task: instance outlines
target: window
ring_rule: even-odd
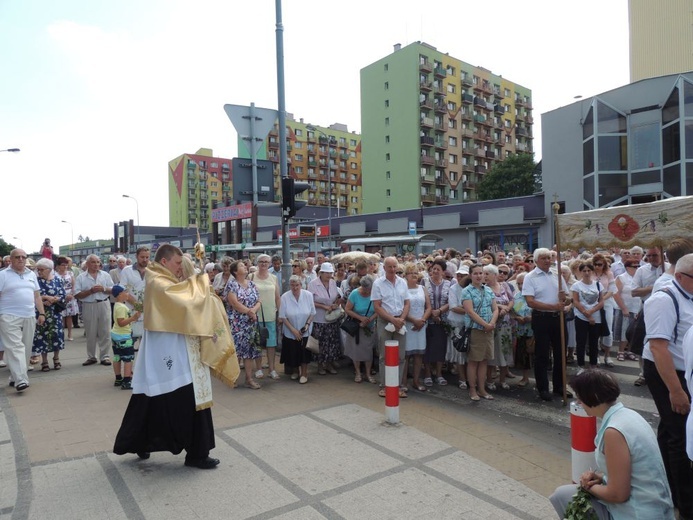
[[[387,198],[391,197],[391,191],[390,189],[386,189],[386,197],[389,197]]]
[[[384,85],[384,89],[387,90],[389,89],[389,82],[385,82]]]
[[[454,112],[456,109],[456,103],[449,101],[447,104],[447,109]]]
[[[510,90],[507,88],[505,88],[504,91],[504,97],[510,97]]]
[[[354,173],[353,172],[350,176],[351,181],[357,181],[358,179],[358,175]]]
[[[385,106],[386,108],[389,107],[389,99],[386,99],[385,102]]]
[[[212,187],[218,187],[218,182],[211,182],[210,185]]]
[[[346,146],[346,138],[342,137],[340,137],[339,140],[339,144],[342,146]]]
[[[351,200],[351,202],[355,204],[356,203],[358,202],[358,197],[354,196],[352,196],[350,200]]]
[[[218,167],[218,163],[214,162],[212,162],[210,166],[213,168],[217,168]]]
[[[385,159],[386,161],[390,161],[390,153],[386,153],[385,155]]]
[[[451,182],[456,182],[457,180],[458,175],[457,172],[451,172],[450,171],[449,176]]]
[[[302,161],[304,160],[304,156],[301,154],[295,154],[295,157],[294,157],[296,161]]]
[[[303,130],[301,129],[296,129],[295,131],[295,135],[298,136],[302,136],[303,134]]]
[[[456,147],[458,142],[456,137],[450,136],[448,140],[450,146],[454,146]]]
[[[457,190],[453,189],[451,189],[449,193],[449,198],[452,199],[457,199]]]
[[[350,190],[353,192],[357,192],[358,190],[358,186],[354,185],[351,185]]]
[[[355,139],[351,139],[350,142],[350,146],[352,146],[352,147],[357,145],[357,141]]]
[[[449,162],[449,164],[457,164],[458,162],[458,160],[457,155],[453,154],[449,154],[448,160]]]
[[[355,170],[356,168],[357,170],[357,163],[353,162],[350,163],[350,168]]]
[[[446,69],[446,71],[447,75],[454,76],[455,74],[455,68],[449,65],[448,65]]]
[[[390,119],[391,118],[387,117],[385,119],[385,126],[389,126],[390,124]]]
[[[211,196],[214,197],[218,197],[218,192],[216,191],[211,191]]]
[[[384,71],[387,72],[389,67],[387,63],[385,63],[384,66]]]
[[[456,92],[456,88],[455,85],[447,83],[447,92],[451,94],[453,94]]]
[[[474,75],[473,78],[473,83],[474,85],[478,85],[480,78],[478,76]]]
[[[390,179],[391,177],[391,173],[390,171],[386,171],[386,179]]]
[[[302,149],[303,147],[303,143],[299,141],[298,141],[294,143],[294,147],[297,149]]]
[[[386,207],[386,212],[391,212],[391,207]]]
[[[294,172],[297,174],[303,174],[303,167],[299,166],[295,166],[297,167],[294,167]]]
[[[390,143],[390,136],[388,135],[385,136],[385,141],[386,143]]]
[[[456,119],[450,118],[448,120],[448,128],[451,129],[456,129],[457,127],[457,121],[455,120]]]

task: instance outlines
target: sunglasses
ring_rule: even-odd
[[[499,270],[499,274],[508,275],[509,273],[509,271],[501,270]]]
[[[396,274],[401,276],[401,275],[405,274],[401,271],[397,271]]]
[[[594,266],[597,267],[602,267],[605,265],[602,263],[595,263]]]
[[[589,267],[582,267],[581,266],[580,271],[585,271],[585,270],[589,271],[593,271],[593,268]]]

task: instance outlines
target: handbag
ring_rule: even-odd
[[[261,303],[262,326],[258,324],[259,338],[259,346],[266,349],[269,336],[269,329],[266,327],[263,307]]]
[[[628,327],[626,331],[626,338],[629,344],[630,350],[633,353],[637,355],[642,355],[646,333],[644,314],[644,309],[642,309],[635,319],[631,319]]]
[[[319,343],[318,339],[314,337],[312,336],[313,335],[309,336],[306,343],[305,348],[312,353],[317,354],[319,354]]]
[[[342,319],[345,315],[344,309],[340,306],[333,310],[325,313],[325,321],[328,323],[333,323]]]
[[[60,313],[66,310],[67,308],[67,303],[62,300],[57,300],[53,305],[54,310],[55,308],[56,313]]]
[[[455,350],[461,353],[466,353],[469,349],[471,338],[471,328],[461,327],[463,328],[455,328],[452,335],[452,343]]]
[[[606,316],[605,309],[602,307],[600,310],[600,315],[601,321],[599,327],[599,332],[601,337],[606,337],[611,335],[608,324],[606,320]],[[601,294],[600,285],[597,281],[597,287],[599,294],[598,303],[601,299]]]
[[[349,316],[341,323],[340,328],[348,334],[353,337],[357,337],[360,327],[360,322]]]

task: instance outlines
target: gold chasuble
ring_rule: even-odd
[[[239,366],[225,308],[220,298],[212,291],[207,274],[194,275],[180,282],[168,269],[156,262],[152,262],[145,272],[146,285],[144,303],[144,328],[149,331],[175,333],[185,335],[195,394],[197,411],[212,406],[211,384],[209,372],[229,386],[234,387],[240,372]]]

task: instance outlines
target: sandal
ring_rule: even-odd
[[[428,387],[434,386],[433,385],[433,381],[431,377],[428,377],[424,378],[424,385]]]
[[[625,354],[626,359],[634,361],[638,361],[639,360],[638,356],[633,353],[629,351],[628,350]]]
[[[419,383],[413,383],[413,388],[418,391],[421,392],[426,392],[427,390],[427,388]]]
[[[359,374],[355,376],[354,381],[356,383],[361,383],[363,380],[361,375]]]
[[[439,386],[445,386],[448,384],[446,380],[442,377],[439,376],[436,381]]]
[[[467,389],[468,387],[467,382],[462,380],[463,381],[459,381],[458,387],[463,390]]]
[[[46,372],[50,371],[49,363],[47,362],[45,362],[41,364],[41,370],[42,372]]]
[[[252,380],[245,382],[245,387],[251,389],[259,389],[262,387],[256,381]]]
[[[377,382],[375,378],[371,376],[368,376],[367,379],[368,382],[372,384],[376,384]]]
[[[38,356],[31,356],[30,359],[30,365],[35,365],[39,363],[40,361],[40,357]]]
[[[617,355],[617,360],[620,361],[625,361],[625,354],[623,352],[619,352]]]
[[[526,387],[528,385],[529,381],[523,379],[518,382],[517,386],[522,387]]]
[[[407,398],[408,396],[407,392],[404,389],[400,388],[399,393],[399,398]]]
[[[54,370],[60,370],[61,368],[61,364],[59,360],[55,360],[55,358],[53,362],[54,366]]]

